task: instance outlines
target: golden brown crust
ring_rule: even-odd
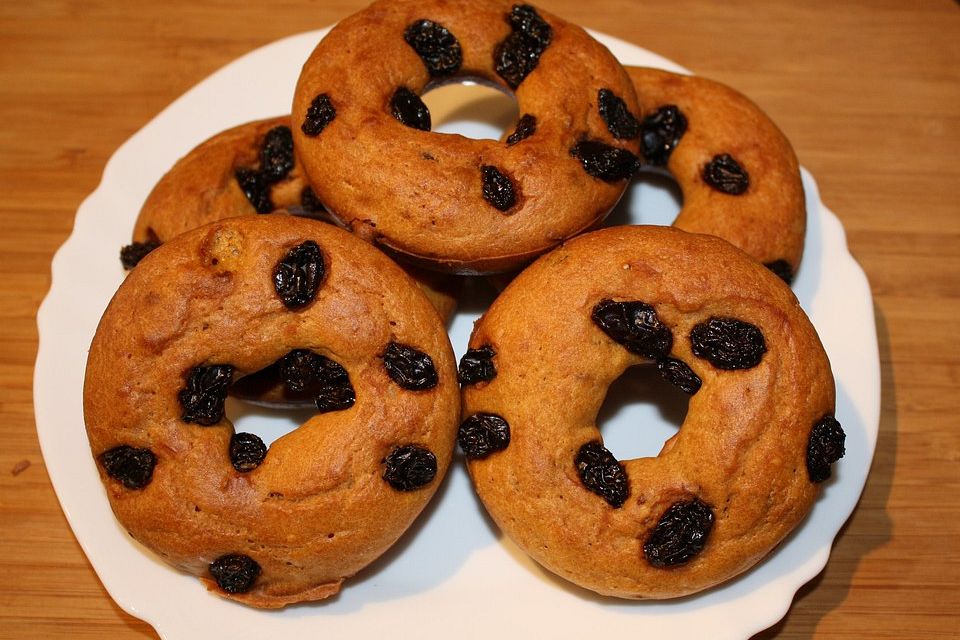
[[[410,0],[383,0],[339,23],[320,43],[304,66],[295,94],[293,109],[294,137],[307,174],[315,190],[337,218],[357,232],[426,267],[460,273],[496,272],[515,268],[602,219],[622,195],[627,180],[608,182],[589,176],[570,150],[581,139],[593,139],[636,153],[638,140],[616,140],[598,113],[598,90],[609,88],[635,113],[636,103],[632,85],[616,58],[582,29],[540,10],[538,14],[550,24],[554,35],[536,67],[514,91],[521,112],[537,118],[537,132],[516,144],[415,130],[401,124],[390,114],[390,98],[401,85],[421,95],[431,80],[423,62],[403,38],[405,29],[419,18],[442,23],[459,41],[464,59],[457,77],[475,77],[507,88],[494,69],[494,48],[510,34],[511,1],[440,0],[427,3]],[[511,179],[518,194],[517,203],[504,214],[482,198],[481,166],[494,166]],[[327,93],[337,116],[314,138],[300,129],[313,99]]]
[[[666,105],[676,105],[687,119],[688,128],[669,157],[667,168],[683,191],[684,204],[673,226],[687,231],[714,235],[725,239],[765,264],[783,260],[796,272],[802,256],[806,221],[804,196],[797,158],[788,140],[769,117],[747,97],[727,86],[701,77],[682,75],[652,68],[626,67],[637,93],[641,117],[647,117]],[[703,168],[715,155],[728,153],[749,173],[750,188],[742,195],[729,195],[710,187],[702,178]]]
[[[223,554],[239,553],[252,557],[263,569],[252,590],[235,598],[256,606],[272,607],[334,594],[342,580],[355,574],[392,544],[416,517],[438,486],[450,461],[459,409],[455,364],[443,323],[432,306],[405,273],[379,251],[343,230],[312,220],[288,216],[243,216],[210,224],[173,238],[145,258],[126,278],[102,318],[90,350],[84,389],[84,415],[94,456],[120,445],[150,449],[158,459],[151,482],[143,489],[129,490],[99,467],[114,513],[131,534],[174,566],[196,575],[209,577],[208,565]],[[310,349],[343,365],[356,392],[356,404],[348,409],[315,415],[299,428],[273,442],[262,464],[247,473],[238,473],[231,464],[227,448],[234,429],[227,418],[208,428],[183,422],[178,396],[189,372],[200,365],[231,364],[235,379],[259,370],[297,348]],[[286,251],[311,238],[322,248],[327,274],[313,302],[297,312],[286,308],[274,290],[273,270]],[[420,490],[400,492],[383,481],[383,460],[395,447],[410,444],[426,447],[437,457],[437,477]],[[381,355],[391,340],[412,346],[431,356],[440,380],[435,388],[423,391],[403,390],[387,375]]]
[[[475,488],[495,521],[520,547],[551,571],[598,593],[628,598],[672,598],[702,590],[743,572],[773,549],[807,513],[819,490],[809,479],[805,461],[808,437],[815,422],[834,411],[834,385],[829,363],[816,333],[791,291],[775,275],[723,240],[664,227],[617,227],[582,235],[535,262],[509,285],[476,325],[469,347],[492,346],[497,377],[463,389],[463,416],[489,411],[507,420],[512,437],[506,449],[467,463]],[[672,357],[683,361],[703,380],[677,435],[667,441],[658,457],[621,461],[629,479],[629,496],[619,509],[582,485],[574,460],[582,444],[602,439],[595,422],[609,385],[629,367],[645,361],[610,338],[590,319],[593,308],[603,299],[647,302],[673,334]],[[686,564],[664,569],[649,564],[642,547],[669,505],[695,497],[710,505],[716,519],[703,551]],[[760,328],[768,347],[759,364],[747,370],[723,371],[691,353],[690,329],[711,317],[734,317]]]

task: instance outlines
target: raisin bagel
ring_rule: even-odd
[[[337,594],[342,582],[376,558],[402,534],[433,495],[447,469],[455,440],[460,407],[455,364],[443,322],[412,280],[384,254],[344,230],[312,220],[288,216],[243,216],[212,223],[175,237],[147,256],[126,278],[103,315],[89,352],[84,389],[84,414],[90,444],[114,513],[130,534],[175,567],[198,576],[218,595],[268,609]],[[224,398],[231,382],[278,361],[317,397],[318,413],[267,447],[255,434],[236,434],[224,411]]]
[[[797,158],[789,141],[770,118],[751,100],[726,85],[700,77],[677,74],[653,68],[626,67],[636,89],[641,115],[641,149],[646,167],[665,168],[674,177],[683,193],[683,206],[674,223],[678,229],[721,237],[753,256],[789,283],[799,266],[803,250],[806,221],[805,200]]]
[[[488,273],[515,268],[601,220],[620,198],[637,165],[639,131],[633,85],[613,55],[579,27],[527,5],[515,5],[504,0],[477,2],[470,0],[381,0],[338,24],[322,40],[302,68],[293,103],[294,138],[305,171],[317,195],[343,224],[405,258],[436,269],[461,273]],[[419,96],[437,83],[475,78],[514,93],[521,117],[515,130],[499,142],[431,132],[430,112]]]
[[[636,599],[677,597],[700,591],[745,571],[771,551],[805,516],[843,449],[844,435],[834,416],[835,389],[829,362],[815,331],[790,290],[778,277],[724,240],[665,227],[615,227],[582,235],[538,260],[513,281],[478,322],[460,366],[464,417],[458,436],[475,489],[500,529],[548,570],[600,594]],[[619,461],[604,446],[595,421],[609,387],[630,366],[654,360],[665,377],[692,395],[680,432],[666,441],[659,456]]]

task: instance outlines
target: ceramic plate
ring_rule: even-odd
[[[82,416],[82,388],[86,354],[100,315],[123,278],[117,250],[128,241],[139,208],[154,183],[180,157],[210,135],[248,120],[288,113],[299,68],[324,32],[318,31],[283,39],[238,59],[188,91],[118,149],[105,168],[101,184],[80,206],[73,233],[53,259],[51,289],[38,314],[40,342],[35,374],[35,415],[44,458],[61,504],[79,542],[112,598],[127,612],[152,624],[163,638],[277,638],[306,637],[370,638],[394,635],[445,639],[454,629],[459,638],[547,636],[592,637],[629,630],[651,637],[744,638],[773,624],[785,614],[797,589],[821,571],[828,558],[832,541],[857,502],[871,464],[879,420],[879,363],[871,294],[863,272],[848,252],[841,223],[820,201],[813,177],[803,172],[808,208],[807,250],[794,289],[820,334],[837,378],[837,416],[847,432],[847,452],[808,518],[769,558],[740,578],[700,595],[669,602],[625,602],[595,596],[548,575],[498,532],[474,497],[461,461],[457,460],[433,502],[415,524],[386,555],[349,582],[335,600],[269,612],[251,609],[210,595],[196,578],[173,571],[136,543],[115,521],[89,451]],[[641,378],[620,385],[604,407],[602,429],[607,445],[621,458],[655,454],[684,415],[642,396],[648,382]],[[512,124],[516,108],[458,85],[428,99],[439,131],[458,131],[477,137],[496,137]],[[680,205],[661,179],[636,182],[609,223],[669,223]],[[228,410],[239,430],[259,432],[269,441],[295,426],[294,418],[230,403]],[[464,352],[471,326],[493,295],[476,283],[451,325],[451,338],[458,357]],[[624,63],[682,71],[677,65],[633,45],[595,33]]]

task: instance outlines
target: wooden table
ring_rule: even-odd
[[[861,503],[838,538],[827,570],[800,591],[787,617],[761,638],[960,638],[960,393],[960,168],[960,7],[952,1],[853,0],[711,2],[703,0],[661,2],[542,0],[542,7],[573,21],[644,46],[703,74],[736,86],[765,108],[792,139],[802,163],[818,178],[823,201],[842,218],[852,252],[865,269],[873,287],[882,366],[883,394],[879,440],[873,467]],[[152,628],[122,612],[108,597],[74,539],[52,491],[34,431],[31,383],[37,344],[35,313],[49,286],[50,257],[70,232],[77,205],[95,186],[112,151],[177,96],[233,58],[280,37],[330,24],[364,5],[363,0],[230,3],[201,0],[158,2],[63,1],[4,3],[0,7],[0,304],[3,343],[0,352],[0,576],[0,637],[87,638],[155,637]]]

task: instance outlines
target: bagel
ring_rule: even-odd
[[[102,317],[89,352],[84,387],[84,415],[90,446],[115,515],[130,534],[173,566],[197,576],[216,594],[257,607],[271,608],[333,596],[345,581],[385,551],[407,528],[435,492],[450,462],[460,409],[455,363],[443,322],[412,280],[384,254],[344,230],[317,221],[289,216],[241,216],[208,224],[175,237],[148,255],[125,279]],[[255,434],[235,434],[222,404],[231,382],[282,361],[289,379],[314,390],[319,413],[267,447]]]
[[[829,362],[815,331],[790,290],[778,277],[724,240],[665,227],[615,227],[584,234],[536,261],[512,282],[477,323],[460,366],[464,417],[458,436],[475,490],[498,527],[540,564],[560,576],[597,593],[631,599],[665,599],[695,593],[736,576],[762,559],[805,517],[844,447],[843,430],[834,418],[835,390]],[[609,387],[630,366],[655,361],[666,379],[692,395],[683,424],[657,456],[619,461],[605,447],[595,421]]]

